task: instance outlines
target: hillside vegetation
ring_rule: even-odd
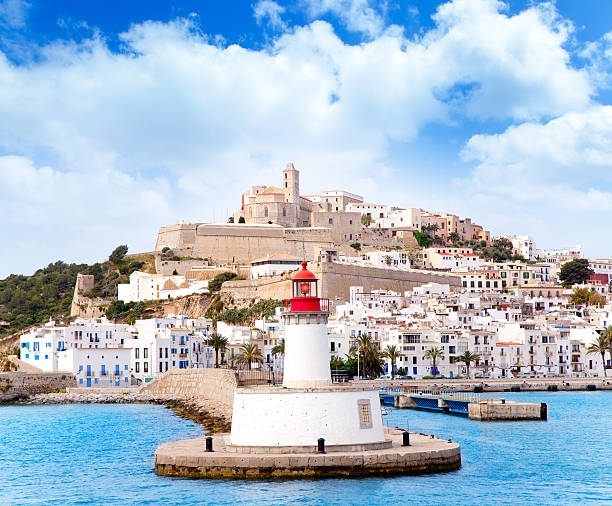
[[[32,276],[12,275],[0,281],[0,338],[4,337],[32,325],[43,323],[51,318],[68,318],[75,284],[78,273],[94,275],[95,287],[85,295],[91,297],[115,297],[117,284],[127,282],[129,274],[136,270],[154,270],[154,255],[141,255],[126,257],[127,246],[120,246],[111,253],[108,261],[91,265],[83,264],[68,264],[62,261],[58,261],[38,270]]]

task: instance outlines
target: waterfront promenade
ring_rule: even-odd
[[[493,379],[489,378],[457,379],[440,378],[436,379],[401,380],[354,380],[352,384],[369,386],[376,385],[380,388],[387,387],[406,387],[412,389],[437,390],[443,390],[463,392],[502,392],[525,391],[577,391],[612,390],[612,377],[604,378],[596,378],[592,377],[586,378],[549,377],[545,378],[507,378]]]

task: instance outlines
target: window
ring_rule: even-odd
[[[268,217],[269,213],[267,205],[265,208],[264,206],[264,216],[267,217]]]
[[[358,411],[360,427],[362,429],[369,429],[373,427],[372,421],[370,399],[361,399],[357,401],[358,405]]]
[[[159,358],[163,358],[163,348],[160,348],[159,351]]]
[[[143,351],[143,358],[148,358],[148,348],[144,348]]]
[[[135,358],[138,359],[140,358],[139,348],[135,348]]]
[[[144,362],[143,365],[143,372],[148,372],[148,362]]]
[[[141,363],[137,362],[135,364],[135,372],[138,373],[140,372],[140,364]]]

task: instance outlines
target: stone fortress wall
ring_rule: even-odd
[[[347,301],[351,286],[363,286],[366,293],[378,289],[391,290],[402,293],[415,287],[432,282],[443,284],[449,284],[452,288],[459,289],[461,285],[461,277],[452,274],[418,270],[392,269],[334,262],[329,260],[323,256],[318,261],[310,263],[309,268],[321,281],[320,296],[335,301]],[[292,289],[290,272],[286,274],[253,280],[229,281],[223,284],[221,291],[221,297],[225,300],[231,299],[234,303],[239,305],[255,300],[270,298],[281,300],[290,298]]]

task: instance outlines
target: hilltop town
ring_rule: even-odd
[[[283,375],[283,347],[282,300],[291,298],[291,277],[305,260],[320,283],[320,296],[330,301],[329,358],[337,378],[358,376],[455,377],[473,376],[486,378],[558,376],[575,377],[604,376],[612,361],[608,348],[612,318],[612,259],[585,259],[580,246],[556,250],[540,250],[530,236],[491,237],[490,232],[469,218],[451,214],[365,202],[362,196],[343,190],[328,190],[315,195],[300,195],[300,173],[290,162],[282,172],[279,186],[254,186],[242,195],[238,208],[225,224],[192,222],[160,226],[154,252],[125,261],[127,248],[116,255],[115,264],[122,273],[115,293],[99,296],[100,279],[94,274],[81,272],[76,280],[70,316],[31,328],[20,336],[18,366],[47,372],[66,371],[74,374],[79,386],[127,386],[147,382],[169,370],[217,367],[259,369],[263,375]]]

